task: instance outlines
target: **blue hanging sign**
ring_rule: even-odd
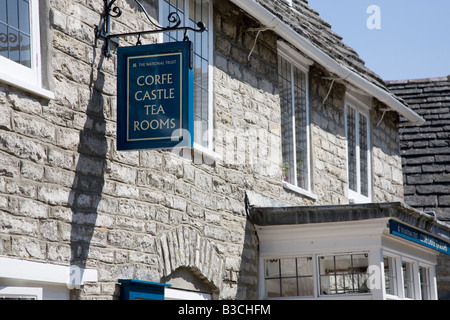
[[[390,233],[413,242],[435,250],[446,254],[450,254],[450,244],[444,241],[423,232],[393,220],[389,220]]]
[[[181,42],[118,48],[117,85],[117,150],[156,149],[168,149],[176,147],[191,147],[193,143],[193,91],[192,44],[189,40]]]

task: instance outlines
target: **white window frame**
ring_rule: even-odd
[[[436,291],[436,281],[434,281],[435,277],[435,267],[421,260],[399,253],[383,250],[383,258],[388,257],[395,260],[395,264],[397,295],[391,295],[386,292],[384,268],[382,268],[383,290],[387,300],[422,300],[422,291],[420,281],[419,267],[427,269],[429,284],[429,300],[437,300]],[[402,263],[408,263],[412,264],[413,272],[414,294],[413,298],[406,297],[406,294],[404,288],[404,281],[405,281],[402,270]]]
[[[420,268],[425,269],[426,271],[427,278],[428,292],[428,299],[425,300],[432,300],[433,297],[432,292],[433,285],[432,282],[433,277],[432,276],[433,268],[430,266],[419,262],[418,267],[419,271],[418,284],[420,296],[418,297],[420,300],[424,300],[423,298],[422,281],[420,272]]]
[[[261,278],[263,282],[264,296],[265,299],[273,300],[288,299],[297,299],[295,298],[304,299],[308,299],[315,298],[317,294],[317,283],[316,279],[317,259],[316,255],[311,254],[309,255],[302,255],[285,257],[275,258],[265,258],[261,260],[263,265],[262,267],[264,271]],[[272,297],[271,298],[267,297],[267,291],[266,282],[267,278],[265,276],[265,265],[266,261],[271,260],[299,259],[303,259],[304,258],[310,258],[312,262],[312,268],[313,272],[312,276],[313,284],[313,295],[298,296]],[[298,282],[298,278],[309,277],[309,276],[298,276],[294,276]],[[279,277],[274,279],[283,279],[280,274]]]
[[[359,203],[370,203],[372,200],[372,180],[371,137],[370,107],[365,103],[360,100],[353,95],[347,92],[345,102],[345,127],[347,159],[346,165],[348,176],[348,198],[350,202]],[[348,143],[348,125],[347,116],[349,107],[354,108],[356,117],[355,121],[356,143],[356,154],[357,158],[356,163],[357,185],[357,190],[350,190],[350,177],[348,153],[349,144]],[[367,164],[368,196],[361,194],[360,156],[360,151],[359,117],[362,115],[367,118],[367,133],[366,131],[367,139]]]
[[[418,292],[418,276],[419,278],[418,269],[418,264],[417,262],[410,259],[404,257],[400,257],[400,266],[399,266],[401,271],[400,275],[402,288],[402,293],[404,300],[418,300],[420,295],[420,289]],[[407,297],[406,294],[405,286],[406,284],[406,280],[403,271],[403,264],[405,264],[406,269],[408,269],[408,265],[410,265],[412,274],[412,282],[413,288],[412,297]],[[407,270],[406,273],[408,272]]]
[[[362,298],[367,297],[371,297],[372,293],[369,288],[369,292],[363,293],[346,293],[338,294],[340,293],[328,294],[322,294],[320,291],[321,287],[321,283],[320,264],[319,259],[323,257],[327,257],[334,256],[332,257],[343,256],[350,256],[363,255],[367,255],[368,266],[370,267],[370,253],[363,251],[354,251],[356,252],[340,253],[333,253],[321,254],[316,256],[317,266],[317,272],[316,277],[317,277],[316,281],[318,282],[317,287],[318,285],[318,297],[323,298],[328,298],[332,297],[336,298],[339,297],[355,297],[357,296]],[[369,269],[367,271],[369,274]]]
[[[283,256],[275,255],[260,257],[260,274],[259,278],[260,284],[260,294],[262,299],[273,300],[313,300],[317,299],[321,300],[336,299],[343,299],[362,300],[371,299],[373,295],[371,291],[367,293],[359,293],[333,294],[325,295],[320,293],[320,277],[319,258],[326,256],[360,255],[368,254],[368,262],[370,265],[370,252],[362,250],[355,250],[357,251],[343,252],[336,252],[332,251],[325,253],[290,255]],[[313,266],[313,275],[312,275],[314,286],[314,292],[312,296],[274,297],[268,299],[267,294],[265,272],[265,261],[270,260],[295,259],[293,258],[312,258]]]
[[[173,288],[165,288],[164,291],[164,299],[167,300],[210,300],[212,299],[211,294],[207,293],[200,292],[188,290]]]
[[[400,291],[404,289],[398,287],[400,282],[399,279],[400,276],[398,267],[400,262],[398,256],[391,254],[385,251],[382,257],[382,273],[383,291],[388,299],[393,300],[398,300],[400,295]],[[386,276],[384,272],[384,258],[388,258],[393,260],[394,268],[393,270],[394,274],[395,282],[393,282],[393,285],[395,285],[396,290],[395,290],[397,294],[396,295],[390,294],[387,293],[386,288]]]
[[[45,89],[42,87],[40,39],[40,19],[39,0],[30,0],[30,29],[31,37],[30,41],[31,49],[31,68],[29,68],[2,56],[0,56],[0,82],[6,83],[12,86],[17,87],[26,91],[47,99],[54,99],[54,93]]]
[[[33,287],[19,287],[7,286],[4,286],[0,287],[0,298],[19,299],[42,300],[43,300],[43,288]]]
[[[305,95],[306,103],[306,125],[307,149],[307,154],[306,158],[307,162],[307,180],[308,180],[306,188],[299,187],[297,181],[297,168],[295,168],[294,183],[283,181],[283,187],[287,189],[308,197],[314,200],[319,199],[312,191],[312,179],[311,156],[312,155],[311,148],[310,125],[310,112],[309,89],[309,68],[314,62],[311,60],[302,56],[283,41],[278,41],[277,45],[278,47],[278,55],[291,64],[291,83],[294,84],[294,68],[296,68],[305,74],[305,80],[306,86],[305,90],[306,96]],[[296,155],[295,146],[296,142],[295,135],[295,104],[292,102],[293,116],[292,122],[294,147],[294,163],[296,163]],[[291,89],[292,101],[294,101],[294,93]]]
[[[209,56],[208,65],[208,116],[209,114],[208,123],[208,130],[204,133],[202,139],[208,142],[208,147],[203,146],[195,142],[193,146],[196,151],[213,160],[217,160],[221,158],[219,155],[214,152],[214,119],[213,96],[213,73],[214,69],[213,62],[213,51],[214,45],[213,38],[213,5],[212,0],[209,0],[209,16],[208,37],[209,47],[208,58]],[[168,26],[167,16],[164,16],[162,10],[159,10],[159,21],[162,26]],[[189,0],[179,0],[180,1],[184,1],[185,16],[189,16]],[[163,43],[164,34],[160,33],[158,39],[158,43]],[[159,0],[159,8],[161,8],[162,4],[165,0]]]

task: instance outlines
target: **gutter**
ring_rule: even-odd
[[[271,29],[294,46],[319,64],[325,67],[329,71],[337,75],[339,78],[348,82],[387,105],[389,107],[403,116],[412,123],[419,126],[424,124],[425,120],[415,112],[402,103],[391,93],[379,87],[365,79],[353,71],[342,65],[322,51],[307,39],[301,36],[285,23],[275,16],[268,10],[254,0],[229,0],[234,4],[252,16],[269,29]]]

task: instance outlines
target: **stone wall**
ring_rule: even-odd
[[[319,198],[315,201],[283,188],[281,178],[280,108],[277,79],[277,36],[269,31],[261,33],[252,54],[248,59],[256,34],[247,30],[261,25],[226,1],[214,1],[214,100],[215,150],[222,158],[214,162],[208,157],[200,164],[166,151],[119,152],[115,149],[116,127],[116,59],[102,56],[102,41],[95,39],[94,27],[99,24],[103,1],[74,1],[49,1],[50,30],[46,30],[51,41],[46,58],[55,99],[50,101],[35,97],[8,85],[0,85],[0,256],[65,265],[73,264],[98,270],[98,282],[73,291],[73,297],[79,299],[110,299],[118,297],[118,279],[135,279],[160,282],[181,269],[188,271],[218,299],[258,299],[258,279],[257,240],[252,224],[246,218],[245,198],[247,189],[290,205],[335,204],[347,203],[346,149],[343,113],[345,86],[337,83],[325,105],[321,104],[330,86],[319,66],[315,65],[310,72],[313,191]],[[373,129],[374,197],[375,201],[388,201],[402,198],[397,175],[399,169],[396,116],[387,113],[379,127]],[[117,1],[125,13],[114,21],[113,28],[118,32],[150,28],[133,1]],[[152,1],[145,5],[153,16],[158,10]],[[373,111],[372,126],[381,119],[381,112]],[[157,42],[155,37],[146,37],[143,44]]]

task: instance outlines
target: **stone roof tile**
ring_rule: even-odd
[[[372,83],[388,91],[388,90],[380,76],[365,66],[365,62],[359,56],[355,50],[343,42],[342,37],[332,30],[332,26],[320,17],[319,13],[309,6],[308,1],[304,0],[293,0],[292,7],[282,1],[274,0],[255,0],[260,4],[302,36],[308,39],[320,49],[334,59]]]

